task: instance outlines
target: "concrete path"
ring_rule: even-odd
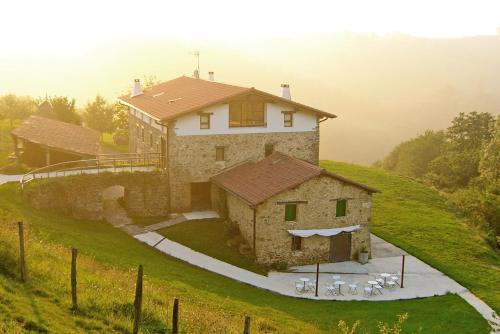
[[[23,175],[14,175],[0,174],[0,184],[2,184],[10,182],[19,182],[21,179]]]
[[[301,278],[308,278],[313,281],[316,277],[315,270],[311,270],[313,266],[304,266],[292,268],[293,272],[270,272],[267,277],[237,267],[195,251],[187,247],[166,238],[155,232],[147,232],[133,236],[137,239],[148,244],[161,252],[199,267],[232,279],[283,295],[300,298],[327,300],[357,300],[382,301],[428,297],[450,293],[458,294],[471,305],[486,319],[493,325],[498,322],[492,309],[462,286],[447,276],[418,259],[410,255],[406,255],[404,288],[383,289],[383,294],[366,297],[362,295],[363,287],[367,285],[367,280],[373,280],[375,276],[383,272],[398,272],[401,268],[401,255],[405,253],[398,248],[373,235],[374,255],[378,253],[381,257],[371,259],[369,264],[363,265],[356,262],[330,263],[320,265],[319,283],[318,288],[319,292],[316,298],[313,293],[297,294],[295,290],[295,283]],[[343,295],[334,296],[326,295],[326,283],[333,283],[332,273],[340,274],[342,280],[346,282],[342,289]],[[347,285],[352,283],[358,284],[358,294],[347,294]]]
[[[156,231],[168,227],[187,221],[192,220],[219,218],[219,215],[214,211],[194,211],[196,212],[183,213],[172,219],[144,227],[144,231]]]

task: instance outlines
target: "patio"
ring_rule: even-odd
[[[456,282],[430,266],[400,249],[372,234],[372,258],[369,263],[363,265],[353,261],[320,264],[320,269],[318,289],[318,297],[315,297],[315,290],[304,293],[297,293],[295,284],[303,278],[308,279],[312,282],[316,279],[316,264],[290,268],[288,272],[271,272],[268,276],[271,285],[281,293],[302,298],[342,300],[390,300],[420,298],[449,293],[463,293],[468,290]],[[365,286],[370,287],[369,281],[373,281],[383,273],[395,274],[402,271],[402,255],[405,255],[404,289],[398,285],[391,289],[384,287],[381,294],[375,293],[365,296],[363,290]],[[345,282],[342,286],[342,294],[332,294],[327,291],[327,286],[339,280]],[[348,292],[350,284],[357,284],[357,294],[352,294]],[[398,280],[399,285],[402,280]]]

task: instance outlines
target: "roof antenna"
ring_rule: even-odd
[[[197,50],[192,54],[194,55],[197,62],[197,66],[193,74],[193,77],[197,79],[199,79],[200,68],[199,64],[199,60],[200,54],[198,50]]]

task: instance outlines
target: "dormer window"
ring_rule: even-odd
[[[266,104],[264,100],[258,99],[247,99],[249,100],[234,101],[229,104],[229,127],[247,127],[262,126],[266,126],[265,116],[266,112]]]
[[[200,116],[200,129],[210,129],[210,114],[206,113],[201,113]]]

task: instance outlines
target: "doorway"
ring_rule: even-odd
[[[211,208],[211,182],[199,182],[197,183],[191,183],[191,210],[195,211],[210,210]]]
[[[330,262],[338,262],[349,261],[351,258],[351,233],[342,233],[337,235],[330,237],[329,261]]]

